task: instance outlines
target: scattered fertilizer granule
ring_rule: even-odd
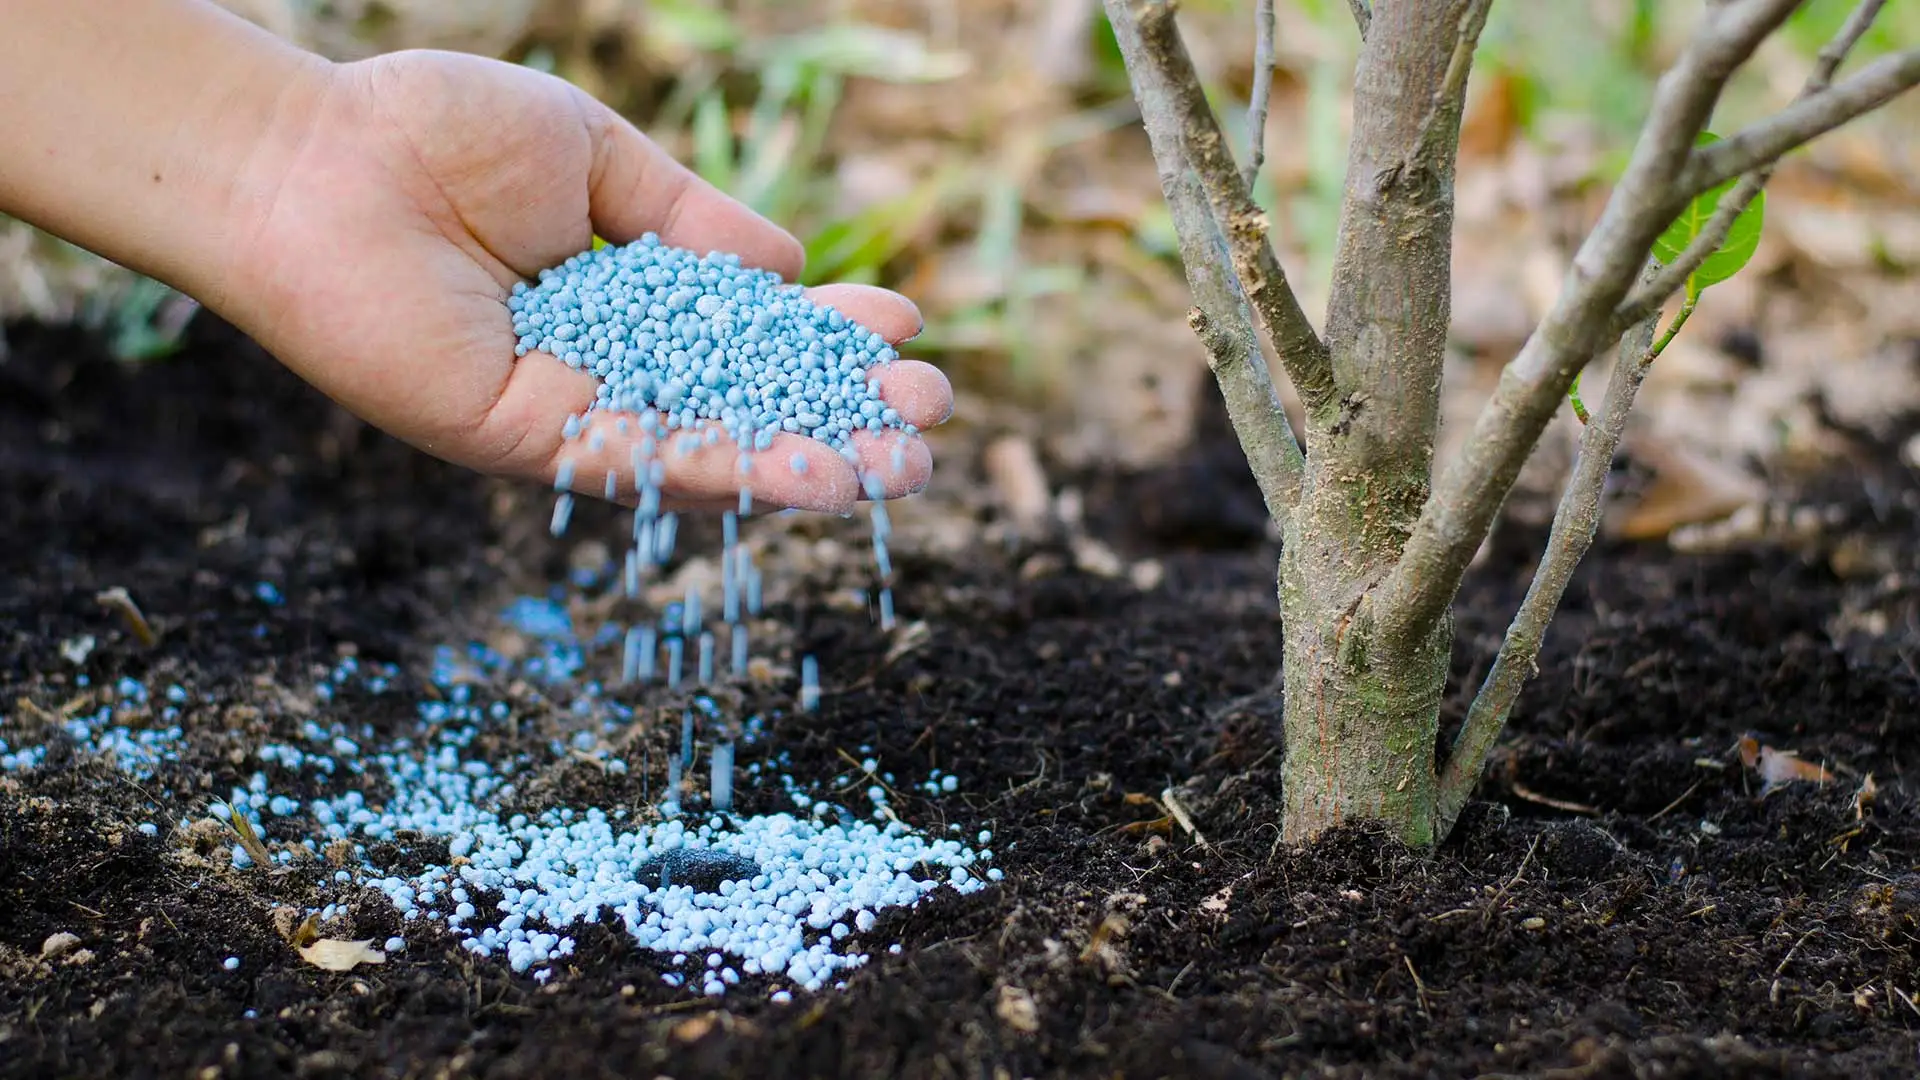
[[[519,355],[544,351],[599,380],[592,413],[611,413],[621,433],[637,435],[627,475],[609,474],[603,492],[612,499],[630,491],[636,503],[624,577],[629,598],[673,555],[678,521],[661,507],[668,455],[714,446],[724,437],[738,448],[739,509],[725,513],[721,609],[733,677],[746,671],[749,644],[741,613],[759,615],[760,573],[738,541],[738,519],[751,511],[753,468],[785,468],[800,476],[809,470],[803,454],[756,466],[751,454],[768,450],[782,433],[818,440],[858,466],[854,433],[899,433],[888,463],[895,475],[904,469],[904,444],[917,430],[881,398],[869,375],[899,357],[883,337],[808,299],[801,288],[768,271],[744,267],[737,256],[670,247],[649,233],[632,244],[587,250],[515,287],[508,301]],[[695,680],[703,686],[715,678],[718,631],[702,635],[695,614],[681,628],[635,627],[628,637],[624,679],[646,681],[662,670],[670,687],[679,688],[690,644],[697,648]],[[879,580],[877,615],[884,631],[896,622],[883,476],[870,472],[859,476],[872,508],[874,558]],[[571,524],[576,469],[570,458],[559,465],[551,530],[557,537]],[[573,416],[562,435],[604,450],[605,430],[591,431],[588,416]],[[697,592],[686,599],[689,614],[701,610]],[[807,682],[802,696],[817,700],[818,686]]]

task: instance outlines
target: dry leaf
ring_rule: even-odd
[[[1150,834],[1171,835],[1174,820],[1170,815],[1154,819],[1128,823],[1119,827],[1118,831],[1124,835],[1137,836]]]
[[[320,939],[298,949],[300,955],[309,963],[324,970],[338,972],[349,971],[362,964],[383,964],[386,958],[384,953],[371,947],[371,939],[360,941],[349,941],[337,939]]]
[[[718,1024],[715,1014],[709,1013],[687,1019],[675,1025],[672,1030],[673,1035],[678,1041],[687,1043],[696,1042],[708,1035]]]
[[[1648,437],[1636,449],[1636,456],[1655,471],[1652,483],[1634,498],[1630,511],[1609,532],[1628,541],[1662,539],[1681,526],[1720,520],[1765,496],[1763,486],[1743,472],[1717,462],[1682,445]]]
[[[1016,435],[1007,435],[994,440],[983,452],[983,465],[1002,504],[1013,521],[1022,529],[1033,529],[1042,524],[1049,514],[1052,506],[1050,486],[1036,449],[1031,441]]]
[[[1864,820],[1868,809],[1877,797],[1877,785],[1872,775],[1868,774],[1864,779],[1853,800],[1853,807],[1857,819]]]
[[[1786,783],[1805,780],[1820,783],[1827,783],[1834,779],[1833,774],[1820,765],[1802,759],[1792,752],[1778,751],[1763,747],[1760,753],[1760,773],[1769,788]]]

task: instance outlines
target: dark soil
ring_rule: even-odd
[[[433,462],[348,420],[226,329],[204,319],[181,356],[128,373],[77,334],[14,327],[0,383],[0,734],[24,723],[124,674],[192,690],[183,761],[143,784],[57,749],[43,770],[0,777],[0,1077],[692,1077],[1911,1076],[1920,1068],[1920,811],[1905,779],[1920,757],[1920,486],[1884,453],[1830,483],[1817,502],[1839,515],[1827,542],[1691,557],[1652,547],[1600,549],[1587,562],[1477,805],[1443,850],[1419,856],[1356,829],[1295,852],[1277,845],[1273,717],[1262,701],[1279,649],[1268,548],[1227,479],[1210,522],[1205,500],[1148,516],[1129,509],[1132,478],[1091,478],[1092,519],[1167,571],[1157,589],[1072,571],[1021,575],[1033,552],[979,549],[960,565],[906,557],[901,610],[928,625],[924,643],[887,662],[888,641],[858,612],[815,606],[793,616],[800,641],[846,673],[817,716],[773,728],[797,771],[839,771],[838,751],[864,744],[905,772],[950,768],[965,779],[959,794],[898,802],[907,820],[993,829],[1002,886],[883,918],[873,938],[907,945],[855,974],[845,989],[774,1006],[744,986],[716,1008],[661,985],[651,956],[596,928],[547,987],[426,937],[380,966],[335,975],[305,965],[276,930],[272,909],[304,902],[308,872],[237,871],[169,831],[147,838],[133,824],[192,816],[246,775],[241,750],[301,722],[295,693],[347,649],[401,666],[415,688],[432,645],[478,634],[502,601],[563,563],[543,534],[545,504]],[[1523,586],[1539,536],[1511,536],[1465,590],[1451,717],[1458,717]],[[1835,778],[1768,789],[1735,750],[1742,736],[1829,766]],[[145,651],[94,594],[126,586],[166,634]],[[634,794],[584,767],[555,774],[549,796],[605,805]],[[354,911],[356,936],[382,938],[399,924],[374,894]],[[350,698],[321,708],[397,724],[405,710]],[[1155,800],[1172,786],[1206,842],[1170,821]],[[89,632],[99,643],[79,670],[61,656],[61,642]],[[80,949],[41,963],[41,943],[57,931],[78,935]],[[1219,470],[1187,468],[1175,489]],[[288,602],[262,603],[261,580]]]

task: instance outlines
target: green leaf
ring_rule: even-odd
[[[1735,219],[1726,239],[1687,280],[1688,295],[1697,297],[1704,289],[1734,276],[1749,262],[1757,249],[1763,225],[1765,197],[1762,190]],[[1739,182],[1735,177],[1696,197],[1653,245],[1653,256],[1667,265],[1675,261],[1705,228],[1717,209],[1720,199]],[[1718,141],[1718,137],[1704,132],[1696,142],[1702,146]]]
[[[728,106],[722,93],[717,89],[701,97],[693,117],[692,135],[694,171],[704,179],[724,191],[731,191],[734,185],[735,169],[735,145]]]

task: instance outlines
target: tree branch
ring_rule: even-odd
[[[1255,9],[1256,39],[1255,62],[1247,121],[1248,161],[1243,173],[1243,182],[1249,193],[1253,190],[1265,157],[1266,129],[1272,91],[1273,72],[1277,61],[1275,53],[1275,0],[1256,0]]]
[[[1369,0],[1348,0],[1348,4],[1363,42],[1369,32],[1372,14]]]
[[[1735,219],[1743,212],[1770,179],[1779,161],[1776,157],[1748,173],[1717,203],[1714,215],[1678,258],[1635,288],[1616,313],[1615,324],[1623,330],[1654,314],[1730,236]],[[1794,101],[1804,101],[1828,89],[1835,73],[1870,27],[1886,0],[1864,0],[1817,56],[1814,68]]]
[[[1376,581],[1392,566],[1429,495],[1451,307],[1454,195],[1461,111],[1472,55],[1489,0],[1428,0],[1377,5],[1354,74],[1353,116],[1326,328],[1339,400],[1337,415],[1314,418],[1324,426],[1309,428],[1326,512],[1367,523],[1366,554],[1349,556],[1347,566]]]
[[[1518,694],[1533,674],[1541,644],[1573,574],[1593,542],[1601,516],[1601,504],[1613,460],[1635,398],[1650,365],[1655,319],[1650,317],[1633,327],[1622,342],[1599,418],[1585,426],[1581,448],[1554,517],[1543,559],[1507,632],[1494,663],[1472,703],[1439,776],[1436,799],[1437,835],[1446,835],[1478,784],[1488,756],[1506,723]]]
[[[1881,106],[1920,83],[1920,47],[1881,58],[1838,85],[1799,100],[1777,114],[1711,146],[1699,150],[1681,178],[1679,187],[1689,198],[1780,157],[1816,137]]]
[[[1144,76],[1151,76],[1162,96],[1147,124],[1161,126],[1161,138],[1195,168],[1215,216],[1227,238],[1234,271],[1266,327],[1282,365],[1309,411],[1325,405],[1334,395],[1328,350],[1302,311],[1270,244],[1268,219],[1250,197],[1174,21],[1174,0],[1103,0],[1138,97]]]
[[[1227,245],[1196,165],[1188,155],[1193,141],[1178,100],[1179,88],[1159,66],[1138,61],[1143,48],[1135,21],[1115,15],[1112,23],[1126,60],[1179,244],[1179,251],[1195,306],[1189,320],[1207,350],[1209,362],[1235,430],[1271,516],[1284,526],[1298,497],[1304,466],[1301,449],[1274,388],[1262,353],[1247,298],[1232,267]],[[1132,0],[1107,0],[1110,11],[1128,4]],[[1229,163],[1229,179],[1239,182]]]
[[[1672,265],[1650,264],[1639,285],[1615,316],[1635,313],[1620,349],[1599,422],[1586,425],[1578,458],[1556,513],[1541,563],[1439,776],[1436,800],[1440,833],[1448,831],[1478,784],[1486,762],[1525,683],[1531,678],[1542,641],[1572,576],[1596,535],[1606,481],[1634,400],[1650,366],[1689,317],[1692,301],[1683,306],[1657,344],[1652,344],[1659,306],[1725,241],[1733,222],[1759,193],[1777,162],[1767,162],[1723,196],[1706,228]],[[1871,24],[1885,0],[1864,0],[1820,54],[1797,99],[1808,99],[1827,87],[1837,69]]]
[[[1270,377],[1244,293],[1228,265],[1227,243],[1210,211],[1197,175],[1190,167],[1163,184],[1173,215],[1182,258],[1195,304],[1189,314],[1189,324],[1204,346],[1231,422],[1263,496],[1270,518],[1284,528],[1297,502],[1305,468],[1303,453]]]
[[[1797,6],[1798,0],[1749,0],[1712,8],[1675,65],[1658,83],[1650,114],[1628,166],[1597,223],[1576,254],[1559,298],[1504,373],[1459,456],[1450,464],[1424,505],[1397,564],[1377,592],[1375,606],[1383,640],[1402,643],[1415,640],[1442,619],[1476,550],[1484,540],[1525,463],[1581,368],[1619,330],[1612,316],[1646,261],[1652,245],[1687,202],[1676,183],[1729,77]]]
[[[1437,153],[1440,148],[1432,143],[1443,117],[1450,117],[1456,125],[1463,112],[1472,58],[1488,18],[1492,0],[1471,0],[1461,16],[1458,31],[1440,91],[1436,95],[1422,127],[1421,144],[1423,153]]]

